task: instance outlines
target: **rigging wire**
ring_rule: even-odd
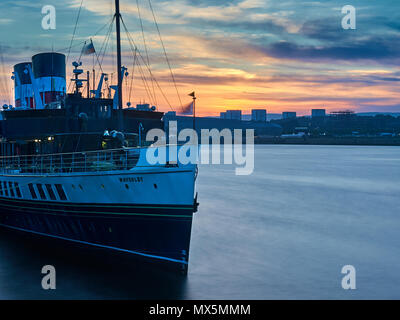
[[[72,46],[75,36],[80,15],[84,0],[81,0],[81,2],[77,17],[73,33],[73,36],[72,36],[69,49],[66,61],[66,65],[68,62]]]
[[[128,102],[130,102],[131,98],[133,84],[135,71],[135,68],[137,60],[137,50],[135,50],[133,62],[132,68],[132,72],[130,85],[129,93]]]
[[[98,63],[101,70],[103,73],[102,66],[102,62],[101,64],[98,58],[100,56],[106,42],[107,41],[109,40],[109,36],[111,32],[113,25],[115,17],[116,16],[112,16],[111,21],[107,22],[101,29],[102,30],[107,26],[109,27],[104,40],[100,49],[99,54],[99,55],[97,55],[97,51],[95,50],[96,57],[97,63]],[[96,32],[98,33],[94,34],[93,38],[97,36],[99,32]],[[95,64],[94,66],[95,68],[97,64]],[[97,75],[96,78],[97,80]],[[106,50],[105,48],[104,50]]]
[[[83,1],[85,0],[81,0],[80,6],[78,12],[77,18],[75,24],[73,33],[70,44],[68,51],[67,57],[66,60],[66,65],[68,64],[69,58],[71,52],[72,46],[75,36],[79,20],[81,11],[83,5]],[[69,92],[72,82],[71,80],[68,87],[68,90]],[[82,48],[81,52],[82,54],[82,50],[83,50]]]
[[[153,98],[152,95],[151,90],[146,78],[145,73],[144,73],[142,68],[140,64],[139,63],[138,67],[141,77],[143,84],[149,100],[151,104],[154,100],[154,96]]]
[[[3,46],[0,46],[0,62],[1,68],[0,73],[1,71],[0,80],[1,88],[0,88],[4,95],[6,95],[5,99],[3,99],[6,103],[7,101],[10,106],[11,102],[12,92],[12,87],[10,91],[10,89],[7,80],[4,80],[4,76],[8,75],[7,74],[4,65]],[[10,93],[11,91],[11,95],[10,97]]]
[[[163,97],[172,111],[174,111],[169,101],[161,87],[157,80],[154,76],[150,68],[147,64],[145,60],[139,50],[138,49],[138,54],[141,59],[148,70],[148,71],[150,75],[154,80],[158,89],[159,89]],[[121,20],[124,28],[128,36],[129,43],[131,47],[131,50],[134,51],[133,47],[134,48],[137,49],[137,47],[134,42],[128,30],[122,17],[121,16]]]
[[[97,52],[95,52],[96,56],[97,62],[102,73],[105,73],[102,67],[103,63],[111,36],[112,31],[115,19],[115,16],[113,16],[112,20],[109,27],[106,37],[104,40],[100,50],[99,55],[97,55]],[[110,92],[110,89],[109,84],[106,80],[107,91]],[[96,78],[96,83],[99,76],[101,77],[102,76],[97,73]],[[101,61],[99,58],[101,55]]]
[[[154,97],[153,97],[149,86],[147,81],[145,73],[142,68],[140,64],[137,64],[140,76],[142,80],[143,86],[146,93],[148,99],[150,103],[154,104]],[[130,93],[131,94],[132,87],[133,85],[133,81],[135,66],[138,61],[139,50],[138,50],[136,46],[135,45],[134,56],[134,60],[133,73],[131,81]],[[130,95],[129,96],[129,101],[130,99]]]
[[[1,67],[0,72],[1,72],[0,77],[0,92],[3,94],[7,94],[8,96],[8,91],[5,87],[5,84],[3,82],[3,73],[4,75],[3,68],[3,59],[2,48],[0,45],[0,63]],[[5,102],[7,101],[5,99],[1,99]]]
[[[156,18],[151,1],[152,0],[148,0],[150,9],[151,9],[152,14],[153,18],[162,46],[164,53],[170,72],[176,91],[177,94],[179,99],[180,105],[183,111],[183,106],[179,92],[176,82],[171,66],[167,53],[164,43],[162,39],[161,33]]]
[[[56,50],[58,52],[63,52],[68,51],[71,47],[71,49],[74,48],[78,47],[83,45],[86,41],[82,41],[80,42],[75,44],[71,46],[66,47]]]
[[[136,0],[138,15],[140,23],[141,30],[143,42],[147,60],[147,63],[150,67],[150,62],[146,40],[144,30],[143,22],[140,11],[139,0]],[[155,91],[154,83],[153,79],[151,79],[153,92],[154,97],[156,98]],[[157,106],[157,102],[155,99],[155,103]]]
[[[115,16],[113,16],[112,20],[109,27],[106,37],[103,42],[98,55],[97,54],[96,50],[95,52],[96,58],[100,68],[101,72],[104,73],[103,68],[102,70],[102,65],[104,58],[108,45],[110,38],[110,34],[111,34],[115,18]],[[97,73],[96,78],[96,83],[99,76]],[[101,62],[99,59],[100,55],[101,57]],[[95,64],[95,68],[97,65],[98,64]]]
[[[114,20],[114,15],[111,20],[101,27],[93,36],[94,37],[95,37],[108,25],[109,27],[106,37],[104,40],[101,48],[100,51],[101,52],[104,45],[104,44],[108,38],[112,28]],[[88,41],[84,41],[79,43],[79,45],[82,45],[83,44],[78,61],[79,62],[80,62],[82,57],[85,45],[87,42]],[[95,50],[96,57],[100,67],[100,68],[103,73],[102,64],[98,59],[97,53]],[[69,91],[73,81],[70,81],[70,83],[68,87],[68,91]],[[97,79],[97,78],[98,74],[96,77],[96,81]]]
[[[142,68],[140,64],[138,64],[138,67],[139,71],[142,81],[144,88],[150,103],[154,104],[155,100],[155,99],[152,95],[150,87],[148,84],[145,73]],[[135,53],[140,55],[140,52],[135,44],[132,45],[129,32],[128,31],[125,25],[124,27],[127,34],[128,40],[131,47],[132,52],[134,51]],[[144,61],[144,65],[145,64],[148,62]]]
[[[171,110],[173,110],[172,106],[157,80],[154,76],[150,66],[150,60],[144,32],[143,22],[141,16],[139,4],[139,0],[136,0],[141,27],[142,35],[146,57],[146,60],[138,49],[131,36],[122,17],[121,20],[127,34],[129,44],[130,44],[134,59],[133,65],[133,69],[135,69],[135,65],[138,64],[138,69],[141,76],[146,93],[149,99],[154,101],[156,106],[157,104],[154,82],[161,93]],[[183,107],[177,84],[174,76],[169,58],[164,44],[151,1],[152,0],[148,0],[154,21],[163,50],[173,82],[181,107]],[[113,23],[115,19],[115,15],[113,15],[106,37],[104,40],[99,55],[95,50],[96,60],[94,67],[98,64],[102,73],[104,73],[102,66],[107,48],[111,37]],[[73,45],[74,40],[84,0],[81,1],[70,45],[68,48],[67,63],[71,52],[72,48],[86,43],[86,41]],[[151,82],[152,90],[151,89],[143,69],[139,63],[138,63],[141,59],[150,76],[149,77]],[[107,22],[96,32],[94,36],[100,33],[108,24]],[[132,88],[134,77],[132,74],[130,93],[129,91],[129,99],[131,96]],[[82,49],[79,60],[81,60],[83,49]],[[99,73],[97,73],[95,80],[99,77]]]
[[[71,48],[75,48],[79,46],[81,46],[87,41],[82,41],[80,42],[75,44],[71,46],[65,47],[57,50],[58,52],[61,51],[61,52],[69,50]],[[105,27],[109,26],[110,22],[114,19],[114,15],[111,20],[106,23],[94,33],[93,38],[97,36]]]

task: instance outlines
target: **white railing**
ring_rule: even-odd
[[[124,149],[119,149],[99,151],[93,151],[69,153],[34,155],[20,156],[0,157],[0,172],[5,173],[52,174],[63,173],[86,172],[112,171],[115,170],[128,170],[134,168],[138,162],[140,155],[141,148],[128,148]]]

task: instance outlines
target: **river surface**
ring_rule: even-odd
[[[190,271],[186,278],[147,264],[129,261],[105,254],[95,249],[89,250],[0,229],[0,299],[400,299],[400,147],[314,146],[267,145],[255,147],[255,170],[251,176],[236,176],[234,165],[199,166],[198,188],[200,207],[194,218],[190,257]],[[45,265],[54,265],[57,273],[57,290],[46,291],[41,288],[41,268]],[[344,276],[341,272],[344,265],[353,265],[356,271],[356,290],[343,290],[341,283]]]

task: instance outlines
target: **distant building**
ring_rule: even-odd
[[[216,129],[220,131],[227,129],[231,132],[232,138],[234,135],[234,129],[242,129],[244,134],[246,129],[254,129],[255,136],[270,136],[276,137],[282,135],[282,129],[281,125],[273,123],[264,122],[242,121],[223,119],[208,117],[196,117],[196,130],[200,139],[202,129],[209,130]],[[175,114],[171,113],[167,113],[164,117],[164,122],[165,132],[169,133],[169,129],[170,121],[177,121],[177,127],[178,133],[184,129],[193,129],[193,121],[192,117],[180,116],[179,115],[173,118],[169,118]]]
[[[308,128],[310,127],[295,127],[294,132],[297,134],[303,133],[304,134],[308,134],[310,129]]]
[[[231,120],[242,120],[242,111],[240,110],[227,110],[226,113],[226,119]]]
[[[334,111],[330,113],[330,115],[332,118],[341,119],[347,119],[356,117],[356,115],[354,111],[350,110],[345,110],[343,111]]]
[[[220,119],[226,119],[226,112],[221,112],[220,115]]]
[[[312,118],[319,117],[325,117],[326,115],[326,110],[324,109],[312,109],[311,115],[312,113]]]
[[[251,119],[253,121],[262,122],[266,122],[267,120],[267,110],[263,109],[254,109],[252,110]]]
[[[296,118],[297,117],[297,113],[295,112],[284,112],[282,113],[282,117],[283,119],[287,119]]]

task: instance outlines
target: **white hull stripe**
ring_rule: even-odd
[[[70,202],[64,201],[65,202],[55,201],[45,201],[25,199],[15,199],[8,197],[4,197],[0,196],[0,201],[3,200],[15,202],[25,202],[34,204],[53,205],[57,205],[67,207],[69,206],[74,207],[104,207],[111,208],[109,207],[116,208],[130,208],[130,207],[134,208],[147,209],[145,208],[152,209],[164,209],[185,210],[189,210],[193,208],[193,207],[189,205],[183,206],[165,206],[159,205],[161,206],[143,205],[137,205],[133,203],[132,204],[120,205],[112,203],[91,204],[83,203]]]
[[[162,217],[185,218],[191,218],[191,216],[189,215],[180,215],[162,214],[140,213],[107,212],[93,211],[78,211],[62,209],[63,212],[79,214],[98,214],[109,215],[132,216],[145,216]],[[18,205],[14,205],[2,203],[1,202],[0,206],[12,208],[30,210],[35,211],[44,214],[61,215],[65,215],[66,214],[59,213],[55,213],[53,214],[45,211],[52,211],[59,212],[60,210],[61,209],[43,208],[27,207]]]

